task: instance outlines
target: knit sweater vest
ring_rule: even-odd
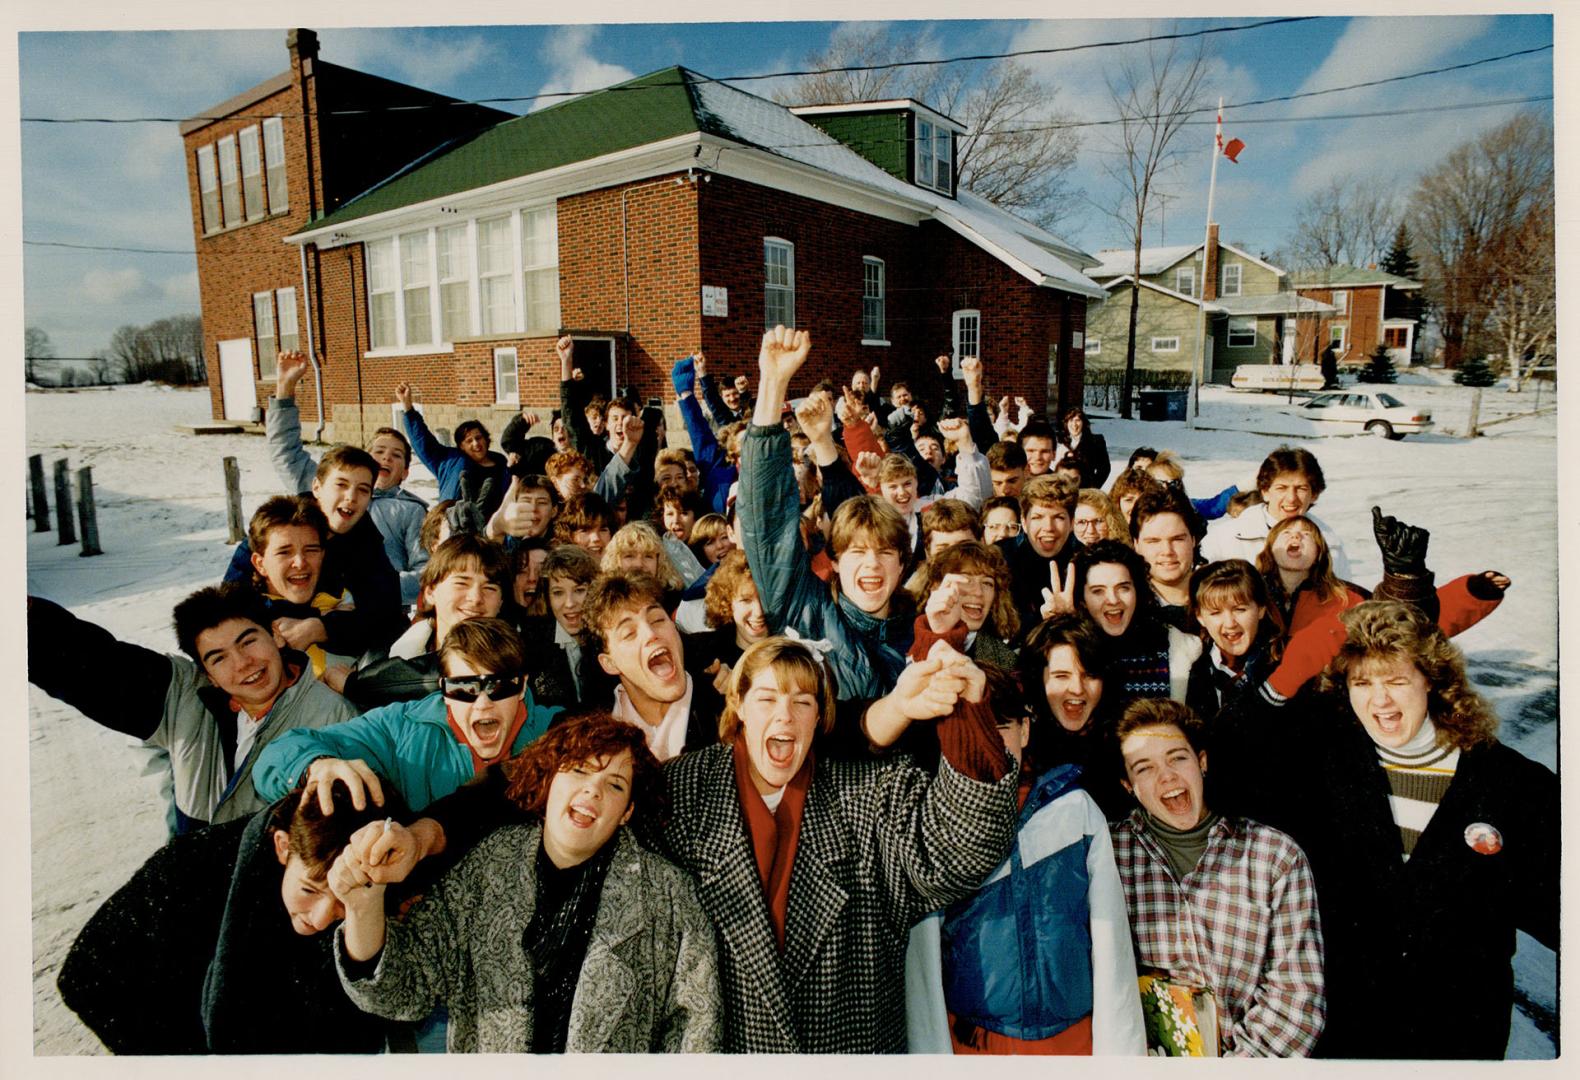
[[[1422,727],[1410,741],[1398,748],[1374,747],[1389,781],[1391,814],[1401,833],[1404,860],[1408,860],[1418,840],[1452,781],[1460,758],[1460,749],[1439,744],[1435,727],[1429,717],[1423,721]]]

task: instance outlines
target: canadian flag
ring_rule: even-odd
[[[1238,163],[1238,154],[1245,149],[1246,144],[1238,138],[1234,138],[1225,143],[1222,130],[1222,115],[1220,110],[1217,115],[1216,144],[1218,151],[1228,158],[1233,163]]]

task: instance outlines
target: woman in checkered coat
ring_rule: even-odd
[[[997,733],[981,670],[960,652],[965,629],[943,642],[919,620],[913,660],[893,692],[867,708],[863,727],[874,745],[889,746],[915,720],[936,719],[942,761],[934,778],[904,755],[839,760],[813,747],[814,739],[833,728],[834,694],[826,669],[808,645],[774,637],[749,647],[734,670],[719,744],[673,759],[663,773],[672,812],[656,843],[695,876],[703,907],[718,934],[726,1051],[792,1053],[905,1052],[904,965],[909,929],[927,913],[970,894],[1007,855],[1015,826],[1016,771]],[[510,816],[496,776],[433,805],[417,834],[430,845],[442,834],[445,847],[465,846],[484,829]],[[411,858],[424,846],[401,829],[390,840]]]

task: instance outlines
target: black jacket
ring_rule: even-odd
[[[1213,740],[1214,780],[1231,782],[1209,792],[1209,802],[1224,812],[1245,812],[1290,834],[1307,852],[1318,890],[1325,943],[1328,1014],[1318,1056],[1382,1058],[1502,1058],[1508,1043],[1513,995],[1512,958],[1519,929],[1556,949],[1559,905],[1559,786],[1555,774],[1498,742],[1462,752],[1454,779],[1407,861],[1389,803],[1389,784],[1371,741],[1343,701],[1299,698],[1272,716],[1256,700],[1220,718]],[[1471,847],[1467,831],[1474,824],[1490,825],[1501,839],[1498,850],[1486,854]]]
[[[1057,563],[1061,578],[1067,570],[1071,559],[1084,546],[1072,534],[1068,536],[1062,549],[1050,559],[1039,555],[1023,532],[1013,537],[998,541],[997,545],[1009,564],[1011,579],[1011,593],[1021,624],[1020,640],[1041,621],[1042,592],[1051,586],[1050,563]]]
[[[1067,459],[1079,464],[1081,471],[1081,487],[1102,489],[1111,471],[1111,464],[1104,437],[1088,429],[1083,434],[1079,444],[1069,449]]]
[[[383,1047],[386,1024],[354,1007],[342,991],[334,963],[330,931],[309,937],[296,934],[281,901],[281,870],[267,826],[272,809],[179,837],[154,854],[90,919],[67,955],[58,979],[62,998],[115,1054],[290,1053],[372,1053]]]

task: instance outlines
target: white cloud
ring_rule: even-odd
[[[480,33],[460,35],[450,32],[439,34],[416,30],[392,28],[327,30],[320,32],[321,53],[338,64],[438,91],[467,75],[504,60],[500,49]]]
[[[197,271],[166,277],[160,284],[160,289],[165,299],[173,303],[189,304],[195,307],[199,302],[199,288]]]
[[[540,92],[589,91],[632,79],[637,74],[622,66],[601,61],[591,54],[590,47],[600,28],[593,24],[562,27],[550,34],[543,48],[543,55],[548,67],[540,87]],[[532,112],[566,100],[557,97],[539,98],[531,105]]]
[[[1326,58],[1298,88],[1302,92],[1350,85],[1394,74],[1408,73],[1462,60],[1461,48],[1492,29],[1492,17],[1448,18],[1429,16],[1353,18]],[[1286,115],[1311,115],[1393,101],[1399,93],[1399,83],[1290,102]]]
[[[142,272],[133,267],[117,270],[92,269],[84,274],[81,284],[82,295],[86,299],[99,304],[113,304],[121,302],[147,289],[148,284]]]

